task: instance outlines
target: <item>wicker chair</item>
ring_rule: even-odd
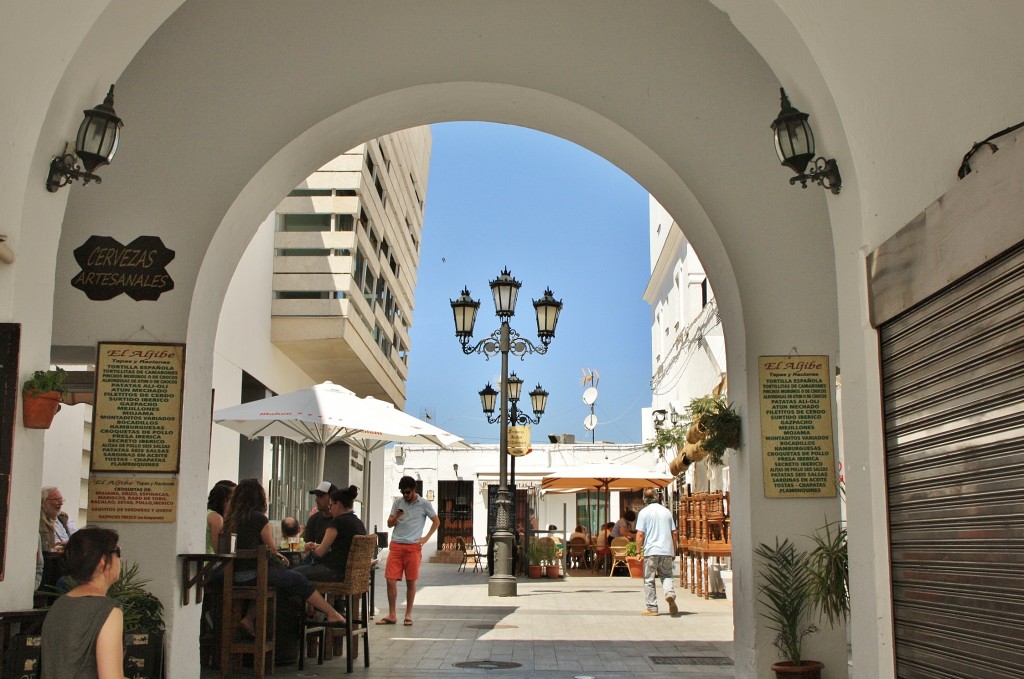
[[[354,648],[353,641],[356,637],[362,636],[363,644],[364,666],[370,667],[368,628],[370,577],[371,566],[376,553],[377,535],[360,536],[353,536],[345,571],[345,581],[317,581],[313,583],[318,591],[326,598],[333,599],[343,598],[345,602],[345,615],[347,623],[343,625],[330,626],[329,629],[341,629],[345,633],[347,673],[351,673],[353,669]],[[305,627],[318,627],[324,624],[304,617],[302,638],[305,639]],[[318,664],[323,664],[325,644],[320,643],[318,655]],[[304,652],[300,657],[299,670],[304,668]]]
[[[621,565],[628,568],[628,564],[626,554],[626,547],[630,541],[628,538],[620,537],[612,539],[610,546],[611,558],[611,566],[609,572],[609,577],[613,576],[616,565]]]

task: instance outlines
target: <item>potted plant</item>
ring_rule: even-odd
[[[712,464],[722,466],[724,454],[727,448],[738,448],[741,443],[741,418],[722,396],[716,395],[694,397],[686,407],[686,414],[689,421],[684,448],[685,455],[693,462],[707,457]]]
[[[550,579],[558,579],[560,576],[560,568],[557,555],[557,549],[554,540],[548,539],[537,542],[542,543],[543,560],[545,564],[545,576]]]
[[[771,666],[777,679],[820,679],[823,663],[804,659],[801,652],[804,638],[818,629],[810,620],[810,615],[815,606],[815,581],[810,566],[810,557],[808,553],[800,551],[787,538],[780,544],[777,539],[774,547],[763,542],[755,551],[761,562],[759,572],[758,601],[767,609],[760,614],[769,622],[769,627],[776,635],[773,643],[782,654],[783,660]]]
[[[542,574],[542,563],[544,556],[542,545],[537,540],[533,540],[530,545],[529,552],[529,559],[528,574],[530,578],[539,579]]]
[[[43,370],[35,371],[32,377],[23,384],[23,423],[26,428],[37,429],[48,429],[55,415],[59,410],[62,399],[67,392],[65,384],[67,375],[63,369],[59,367],[53,370]]]
[[[635,541],[630,541],[626,546],[627,565],[631,577],[636,578],[643,578],[643,565],[639,558],[642,554],[642,550],[638,550],[637,545]]]
[[[145,588],[149,581],[139,578],[139,564],[134,563],[129,567],[123,564],[120,577],[109,589],[107,595],[121,603],[124,621],[124,674],[129,679],[158,679],[161,675],[165,626],[163,616],[163,606],[159,599]]]
[[[828,621],[833,628],[838,622],[847,620],[850,612],[849,593],[849,567],[846,526],[841,522],[828,523],[819,531],[810,536],[814,546],[808,555],[807,566],[810,572],[812,581],[812,595],[815,607]]]

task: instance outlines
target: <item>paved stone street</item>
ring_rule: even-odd
[[[671,617],[663,600],[659,617],[643,617],[642,581],[623,577],[608,578],[570,569],[569,577],[558,580],[520,578],[516,598],[488,598],[486,573],[458,573],[455,564],[423,564],[412,627],[402,626],[403,606],[398,609],[399,624],[370,628],[371,667],[364,668],[359,657],[352,677],[407,679],[428,679],[442,675],[452,677],[531,677],[541,679],[592,677],[599,679],[705,677],[734,677],[732,659],[732,602],[722,599],[703,600],[677,588],[680,613]],[[318,667],[314,659],[299,673],[297,665],[277,667],[274,677],[345,677],[345,658],[337,658]],[[516,664],[506,668],[461,668],[457,664],[478,661]],[[386,613],[387,602],[383,578],[377,579],[376,607]],[[220,674],[205,670],[203,677],[212,678]],[[398,596],[405,597],[402,583]]]

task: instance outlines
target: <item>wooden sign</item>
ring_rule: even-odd
[[[92,300],[105,301],[124,293],[136,301],[156,301],[161,294],[174,289],[174,283],[165,267],[175,258],[175,252],[165,247],[160,238],[153,236],[139,236],[126,246],[109,236],[91,236],[85,243],[74,250],[75,259],[83,269],[70,280],[72,286],[83,291]]]
[[[827,356],[760,356],[759,364],[764,496],[771,498],[831,497],[836,495],[835,469],[829,361]]]
[[[133,477],[109,478],[92,476],[89,480],[89,500],[88,511],[90,523],[99,522],[155,523],[172,523],[176,521],[177,479],[172,477]]]
[[[177,472],[179,463],[182,401],[185,355],[184,344],[134,344],[101,342],[98,346],[92,439],[91,470],[96,471]]]
[[[510,426],[508,429],[508,451],[512,456],[519,457],[524,456],[531,451],[530,441],[531,435],[531,426]]]

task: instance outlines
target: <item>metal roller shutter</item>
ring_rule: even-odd
[[[990,678],[1024,677],[1024,243],[880,326],[896,658],[899,678]]]

